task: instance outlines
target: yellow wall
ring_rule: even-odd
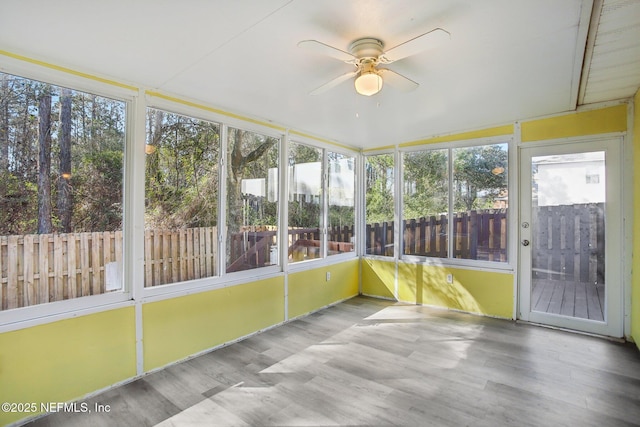
[[[526,142],[584,136],[627,131],[627,104],[622,104],[606,108],[574,113],[542,119],[526,121],[521,124],[521,141]]]
[[[507,135],[511,136],[514,131],[514,126],[510,124],[502,126],[477,130],[461,133],[433,137],[401,144],[400,147],[407,147],[427,144],[458,141],[499,136]]]
[[[244,336],[284,321],[284,277],[277,277],[268,279],[160,301],[143,305],[143,338],[144,370],[148,371]]]
[[[513,284],[514,278],[512,273],[491,272],[411,263],[400,261],[398,265],[398,301],[437,306],[469,312],[505,318],[512,318],[514,301]],[[387,298],[394,298],[394,283],[395,265],[393,261],[365,258],[362,262],[362,294]],[[453,274],[453,283],[449,284],[446,279],[448,274]]]
[[[513,275],[509,273],[492,272],[461,269],[438,266],[400,262],[398,268],[398,300],[407,302],[437,306],[469,312],[512,319],[513,311]],[[447,283],[446,279],[448,274],[453,274],[453,283]]]
[[[638,268],[640,255],[640,88],[636,93],[634,99],[633,136],[633,219],[633,229],[632,268],[632,289],[631,312],[631,335],[640,350],[640,268]]]
[[[362,263],[362,293],[365,295],[394,299],[395,285],[395,262],[369,258],[363,258]]]
[[[69,401],[135,376],[136,372],[134,307],[128,307],[74,318],[0,334],[0,402],[40,403]],[[8,413],[0,410],[0,425],[4,425],[32,415],[28,413]]]
[[[302,271],[289,274],[288,281],[288,314],[291,319],[311,312],[341,300],[354,296],[358,294],[359,260],[355,259],[346,262],[306,271]],[[327,271],[331,274],[330,281],[325,280]]]

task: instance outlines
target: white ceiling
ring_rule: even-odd
[[[6,51],[188,99],[356,147],[374,148],[441,134],[491,126],[576,109],[581,73],[593,0],[323,0],[319,1],[299,0],[113,0],[107,1],[65,0],[2,0],[0,7],[0,50]],[[310,96],[308,92],[353,68],[345,63],[298,48],[297,42],[312,38],[346,51],[351,41],[366,36],[380,38],[388,48],[440,26],[451,33],[451,41],[444,46],[399,61],[387,66],[421,84],[417,90],[406,94],[387,87],[371,98],[356,94],[350,81],[322,95]],[[626,89],[586,96],[599,101],[631,96],[640,84],[640,76],[634,76]],[[593,49],[592,62],[606,61],[605,53]],[[638,0],[628,0],[632,13],[638,15]],[[636,37],[631,54],[640,59]]]

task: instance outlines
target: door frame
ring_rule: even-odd
[[[607,336],[620,337],[624,335],[624,321],[625,307],[623,297],[626,293],[626,282],[623,268],[625,263],[623,246],[625,242],[623,228],[624,198],[624,176],[623,169],[624,135],[603,135],[598,137],[556,141],[530,142],[518,146],[518,187],[519,203],[517,229],[518,284],[517,295],[517,319],[550,326]],[[536,312],[531,309],[531,251],[523,248],[522,240],[531,240],[530,230],[522,227],[523,222],[531,222],[531,157],[536,156],[594,151],[605,151],[606,194],[605,211],[606,230],[605,247],[605,295],[604,322],[547,313]]]

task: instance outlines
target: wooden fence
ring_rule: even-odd
[[[0,281],[1,289],[0,302],[2,310],[21,307],[103,293],[110,290],[121,289],[122,241],[122,231],[89,233],[10,236],[0,236]]]
[[[277,264],[277,227],[271,226],[264,227],[254,227],[232,235],[230,239],[230,262],[227,266],[227,272],[231,272],[259,267],[267,265]],[[320,228],[291,227],[288,231],[288,255],[290,260],[298,261],[320,257]],[[354,250],[353,240],[354,234],[353,226],[335,226],[328,229],[328,254],[330,255]]]
[[[537,230],[536,236],[532,236],[532,262],[534,279],[558,280],[597,284],[604,284],[604,246],[605,242],[604,223],[604,203],[582,204],[538,207],[534,214],[533,230]]]
[[[3,310],[103,293],[122,288],[122,231],[112,232],[10,236],[0,236],[0,309]],[[540,207],[535,214],[532,261],[534,278],[594,283],[604,283],[604,204]],[[155,286],[217,275],[218,236],[216,227],[173,230],[146,230],[145,235],[144,278],[146,286]],[[461,212],[454,216],[454,258],[506,261],[507,243],[507,209]],[[230,236],[230,254],[227,272],[239,271],[277,263],[277,227],[264,227],[245,230]],[[447,256],[446,230],[448,225],[446,215],[403,221],[403,254],[437,257]],[[288,256],[293,261],[320,257],[320,232],[318,228],[289,228]],[[394,222],[367,224],[365,237],[368,254],[393,255]],[[329,227],[328,254],[353,251],[353,227]]]
[[[453,234],[454,250],[453,257],[457,258],[494,261],[506,261],[507,249],[507,209],[497,209],[456,213],[453,218]],[[403,254],[408,255],[415,255],[433,257],[447,257],[448,245],[447,241],[448,225],[448,219],[446,215],[439,215],[403,221]],[[394,221],[381,223],[367,224],[365,233],[367,253],[378,255],[393,256],[394,228]]]
[[[121,231],[111,232],[9,236],[0,236],[0,310],[4,310],[104,293],[109,291],[122,289],[123,240]],[[214,276],[218,273],[218,232],[216,227],[167,230],[145,230],[144,283],[148,287]],[[231,272],[277,264],[277,227],[265,227],[261,229],[248,229],[230,236],[230,256],[226,271]],[[290,228],[289,233],[289,257],[296,260],[319,257],[320,235],[318,228]],[[347,227],[329,229],[329,253],[352,251],[353,228]]]
[[[533,251],[532,256],[533,278],[538,279],[569,281],[604,284],[604,203],[598,203],[569,205],[538,207],[534,213],[533,229],[536,234],[532,236]],[[459,212],[454,217],[453,237],[455,258],[497,261],[506,261],[507,247],[507,209]],[[403,221],[403,254],[436,257],[447,257],[447,216],[441,215]],[[366,254],[393,256],[394,244],[394,221],[366,225]]]
[[[217,274],[216,268],[218,253],[218,238],[217,227],[202,227],[196,228],[165,230],[145,230],[145,287],[154,286],[191,280],[213,276]]]

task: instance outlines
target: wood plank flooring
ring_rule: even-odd
[[[99,395],[87,401],[91,409],[97,403],[110,406],[110,412],[84,414],[56,413],[32,422],[32,426],[354,426],[615,426],[640,425],[640,353],[634,345],[507,321],[363,297],[356,298],[204,355],[175,365]]]
[[[605,285],[580,282],[538,279],[534,279],[532,282],[533,291],[532,289],[531,301],[535,311],[557,314],[599,321],[603,321],[604,317],[605,297]]]

